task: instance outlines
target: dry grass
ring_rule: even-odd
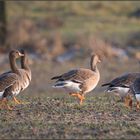
[[[82,106],[78,105],[76,101],[72,98],[58,97],[52,98],[48,98],[43,96],[32,98],[25,98],[21,100],[29,101],[29,104],[22,105],[16,106],[14,111],[0,111],[0,138],[10,138],[15,139],[13,138],[24,139],[26,138],[31,139],[35,138],[42,139],[40,138],[55,139],[108,139],[106,138],[115,139],[122,139],[120,138],[126,139],[130,138],[132,139],[139,138],[140,134],[139,135],[140,124],[138,123],[140,120],[139,110],[138,112],[134,109],[130,110],[124,107],[122,103],[117,102],[118,98],[116,98],[112,95],[103,94],[99,96],[96,95],[91,98],[86,100]]]

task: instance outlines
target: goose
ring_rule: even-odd
[[[11,71],[6,72],[0,75],[0,95],[1,103],[1,107],[4,106],[8,108],[9,110],[13,110],[12,109],[7,103],[9,98],[12,97],[18,93],[19,89],[20,82],[21,78],[19,70],[18,70],[16,62],[15,62],[17,58],[19,58],[23,56],[24,55],[17,50],[13,50],[11,51],[10,51],[9,55],[9,59],[10,63]]]
[[[24,56],[21,57],[21,69],[19,69],[19,70],[21,77],[21,82],[20,80],[21,86],[21,91],[25,90],[29,85],[31,81],[31,70],[28,64],[27,52],[25,50],[21,50],[21,52]],[[14,97],[13,97],[15,102],[18,104],[21,104],[22,102],[18,100]]]
[[[130,88],[130,92],[132,92],[136,100],[136,106],[137,110],[140,109],[140,77],[136,78],[132,85],[126,87]],[[132,100],[131,101],[132,103]]]
[[[100,78],[100,74],[98,69],[97,67],[97,63],[100,62],[101,62],[98,55],[96,54],[92,54],[91,57],[90,63],[91,69],[81,68],[73,69],[61,75],[57,76],[51,78],[51,80],[56,80],[55,85],[51,86],[54,88],[61,88],[66,90],[72,96],[73,96],[77,97],[80,101],[80,105],[82,104],[84,99],[85,99],[85,94],[91,91],[96,87],[98,83]]]
[[[1,107],[5,107],[10,110],[12,110],[12,108],[6,103],[8,103],[8,99],[13,98],[15,102],[19,104],[19,101],[14,97],[17,95],[22,91],[24,90],[27,85],[26,86],[22,83],[24,83],[24,70],[22,69],[18,69],[16,62],[16,59],[20,57],[23,57],[21,61],[21,64],[22,68],[26,67],[26,61],[25,63],[26,57],[26,56],[17,50],[13,50],[11,51],[10,51],[9,55],[9,59],[10,63],[11,71],[4,73],[0,75],[0,97],[2,102],[1,103]]]
[[[140,73],[136,72],[137,73],[128,72],[130,73],[125,73],[120,76],[119,76],[115,78],[111,81],[107,83],[103,84],[102,83],[102,87],[107,86],[107,87],[106,91],[109,92],[115,92],[119,93],[119,97],[120,96],[123,101],[124,99],[125,106],[130,107],[132,107],[132,101],[130,93],[129,95],[129,90],[130,90],[129,86],[133,84],[133,83],[136,79],[136,78],[140,77]]]

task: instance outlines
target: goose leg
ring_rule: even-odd
[[[17,100],[14,96],[13,99],[14,100],[16,104],[21,104],[21,101]]]
[[[22,104],[23,105],[31,103],[29,102],[21,101],[19,100],[15,97],[13,97],[14,102],[17,104]]]
[[[140,108],[140,102],[138,101],[137,100],[136,107],[138,111]]]
[[[126,107],[131,108],[132,108],[132,99],[130,95],[127,95],[124,100],[124,103]]]
[[[83,101],[85,98],[84,96],[79,94],[78,96],[80,97],[78,97],[80,100],[80,105],[82,105]]]
[[[72,93],[69,95],[77,97],[79,100],[80,98],[80,105],[84,102],[82,101],[86,98],[84,96],[78,93]]]
[[[9,110],[13,110],[13,108],[8,105],[8,101],[5,97],[4,99],[3,97],[1,105],[1,109],[5,108]]]
[[[77,93],[70,93],[71,96],[76,96],[77,97],[78,96]]]
[[[79,99],[80,98],[80,94],[78,93],[70,93],[70,95],[78,98]]]

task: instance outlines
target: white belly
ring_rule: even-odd
[[[135,95],[137,100],[138,101],[140,102],[140,94],[137,94]]]
[[[67,85],[64,86],[64,89],[69,92],[78,92],[82,90],[78,87],[81,85],[79,83],[75,83],[71,81],[67,81]]]
[[[118,92],[116,94],[122,97],[126,96],[128,94],[129,88],[117,87],[116,87],[114,91]]]
[[[64,89],[68,92],[77,92],[82,91],[77,87],[64,87]]]
[[[80,83],[76,83],[71,81],[60,81],[62,82],[57,82],[56,85],[52,86],[55,88],[60,88],[64,89],[68,92],[80,92],[81,90],[79,86],[80,86]]]
[[[1,91],[0,94],[0,100],[2,98],[4,91]]]
[[[128,93],[129,89],[130,88],[125,88],[119,87],[118,89],[120,93],[124,94]]]

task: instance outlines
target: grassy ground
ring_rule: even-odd
[[[29,101],[29,103],[24,105],[19,105],[14,108],[16,109],[12,111],[8,111],[2,110],[0,112],[0,138],[20,138],[18,139],[27,138],[33,138],[64,139],[105,139],[109,138],[116,139],[134,139],[139,138],[140,134],[139,135],[140,125],[140,116],[139,111],[136,111],[134,107],[132,110],[125,107],[122,103],[118,102],[119,98],[112,95],[103,94],[99,96],[96,95],[91,98],[87,98],[87,99],[82,106],[78,105],[76,100],[72,97],[68,98],[63,97],[55,98],[40,97],[28,98],[22,98],[22,101]]]
[[[86,99],[82,106],[78,105],[77,100],[66,93],[59,90],[55,90],[50,86],[54,83],[49,79],[54,75],[58,75],[56,74],[62,73],[74,67],[88,67],[89,58],[83,61],[83,62],[77,59],[73,62],[71,62],[59,65],[55,63],[46,62],[42,61],[36,61],[31,67],[33,76],[32,81],[29,87],[22,93],[18,97],[16,97],[27,103],[24,105],[19,105],[14,108],[16,109],[12,111],[0,110],[0,138],[14,138],[25,138],[33,138],[64,139],[102,139],[113,138],[120,139],[122,138],[127,139],[131,138],[132,139],[139,138],[140,136],[139,132],[140,128],[140,111],[136,111],[135,106],[135,100],[134,102],[133,109],[131,110],[127,108],[120,102],[118,102],[119,98],[113,95],[103,93],[103,88],[100,87],[101,84],[110,80],[114,77],[126,71],[139,71],[139,65],[136,60],[125,61],[125,63],[117,61],[113,61],[109,63],[103,61],[99,66],[99,68],[101,75],[101,79],[98,85],[95,90],[88,94]],[[8,69],[8,64],[0,67],[4,70]],[[15,105],[10,102],[9,104]]]

